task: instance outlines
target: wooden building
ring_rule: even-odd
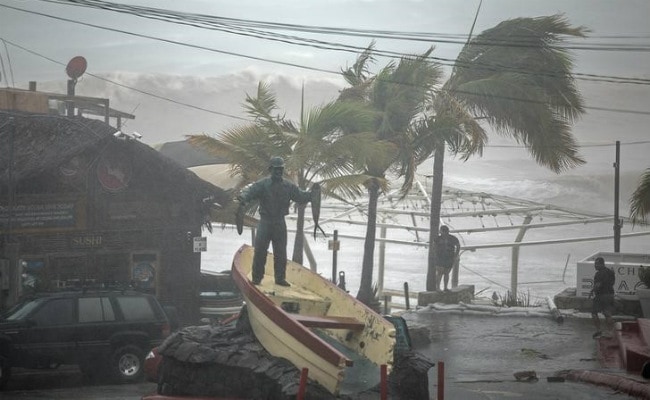
[[[162,303],[176,306],[183,322],[190,323],[198,316],[200,268],[200,253],[194,251],[193,238],[201,236],[202,229],[209,226],[210,209],[217,204],[224,206],[230,202],[229,193],[200,179],[196,175],[146,145],[99,120],[10,110],[0,110],[0,308],[7,308],[28,291],[74,287],[120,285],[129,284],[156,294]]]

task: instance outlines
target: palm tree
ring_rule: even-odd
[[[487,138],[485,128],[475,121],[483,122],[496,133],[507,136],[524,145],[538,163],[557,173],[584,163],[577,150],[577,145],[571,131],[571,125],[584,111],[583,101],[572,76],[573,64],[567,50],[558,46],[567,37],[584,37],[587,30],[582,27],[572,28],[561,15],[533,18],[521,18],[505,21],[469,40],[457,58],[451,75],[442,88],[433,105],[431,140],[434,149],[433,179],[427,281],[427,290],[435,290],[435,277],[433,240],[437,236],[440,217],[445,144],[453,154],[461,150],[468,158],[473,152],[480,153]],[[471,140],[459,146],[456,135],[438,134],[434,124],[445,120],[443,131],[447,133],[456,120],[456,132],[470,135]]]
[[[242,177],[237,190],[267,174],[269,158],[279,155],[285,159],[287,175],[300,187],[305,189],[313,182],[322,181],[323,193],[342,196],[349,198],[360,195],[366,178],[363,174],[359,174],[357,164],[367,159],[381,159],[386,146],[377,142],[369,130],[374,116],[362,103],[350,101],[334,101],[307,111],[302,107],[300,120],[297,124],[278,114],[276,97],[268,85],[260,81],[256,97],[247,96],[245,102],[246,113],[252,118],[252,122],[226,130],[217,137],[204,134],[187,136],[189,142],[227,160],[230,165],[232,175]],[[297,230],[292,260],[302,264],[304,238],[303,234],[305,210],[304,206],[298,208]],[[227,210],[234,214],[234,209]]]
[[[354,65],[343,72],[343,76],[351,86],[342,91],[339,100],[353,99],[366,102],[377,114],[374,129],[377,139],[393,143],[393,152],[391,157],[371,160],[365,163],[365,173],[368,179],[365,183],[368,193],[367,227],[365,238],[360,285],[357,299],[369,305],[373,299],[372,281],[378,199],[381,192],[387,189],[386,174],[392,172],[404,179],[403,190],[407,189],[413,181],[419,155],[418,150],[412,146],[417,135],[418,120],[422,117],[431,94],[431,90],[441,75],[440,67],[428,59],[433,49],[430,49],[420,56],[403,58],[397,63],[391,62],[374,76],[369,73],[368,65],[375,60],[372,55],[374,43],[359,55]]]
[[[630,217],[632,220],[633,224],[644,222],[649,215],[650,217],[650,169],[647,169],[642,175],[638,186],[633,193],[630,202]]]

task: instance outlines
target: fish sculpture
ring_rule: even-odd
[[[314,183],[311,189],[311,203],[312,215],[314,223],[314,239],[316,239],[317,231],[320,230],[326,238],[327,236],[324,231],[319,224],[319,220],[321,204],[321,191],[320,184]]]
[[[241,202],[238,207],[235,215],[235,219],[237,231],[239,235],[241,235],[243,231],[244,216],[245,214],[244,206]]]

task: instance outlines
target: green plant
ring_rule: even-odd
[[[510,291],[506,291],[505,295],[497,294],[497,299],[493,298],[495,304],[500,306],[511,307],[536,307],[540,305],[540,301],[532,301],[531,296],[529,291],[526,293],[521,292],[517,292],[516,296]]]
[[[646,288],[650,288],[650,266],[643,267],[645,266],[641,265],[640,265],[637,271],[639,279],[643,284]]]

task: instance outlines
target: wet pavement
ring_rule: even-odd
[[[449,312],[422,310],[417,312],[407,312],[403,316],[416,333],[415,337],[428,337],[428,341],[418,339],[415,349],[434,362],[444,361],[444,400],[493,400],[510,399],[542,400],[555,399],[588,400],[633,398],[624,391],[618,391],[604,384],[607,379],[596,379],[590,383],[569,380],[549,382],[564,371],[590,371],[606,377],[617,376],[647,384],[640,376],[632,376],[619,370],[610,370],[600,367],[596,353],[596,343],[592,337],[594,329],[590,319],[567,316],[562,324],[548,317],[526,317],[471,315]],[[99,400],[140,400],[143,395],[153,393],[157,385],[147,382],[129,385],[88,385],[75,367],[62,367],[58,370],[42,372],[16,370],[6,390],[0,393],[0,400],[78,399]],[[438,364],[429,373],[430,399],[435,399],[439,388],[437,384]],[[523,382],[515,380],[514,373],[533,370],[538,379]]]
[[[0,394],[0,400],[65,400],[73,399],[78,400],[140,400],[143,395],[154,393],[156,389],[156,383],[145,382],[130,384],[90,384],[84,379],[76,366],[62,366],[55,370],[26,370],[18,368],[12,370],[12,376],[5,389]]]
[[[591,320],[587,318],[567,317],[561,324],[549,317],[524,317],[480,315],[455,312],[422,310],[415,312],[408,312],[403,315],[410,326],[428,329],[429,343],[416,343],[416,349],[434,362],[444,361],[444,399],[533,399],[630,399],[629,395],[605,386],[556,378],[563,370],[585,370],[624,375],[620,370],[613,371],[600,367],[596,352],[596,343],[592,336],[594,329]],[[429,373],[430,399],[436,399],[438,372],[436,365]],[[533,371],[538,380],[517,381],[514,373]],[[641,377],[633,376],[629,378],[644,381]]]

